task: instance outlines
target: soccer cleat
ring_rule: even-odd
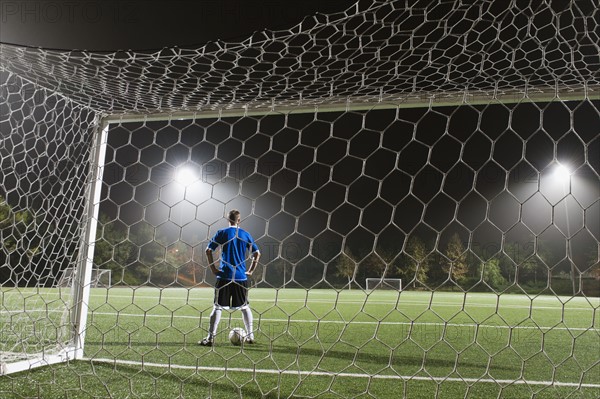
[[[203,346],[212,347],[214,343],[214,339],[210,337],[207,337],[198,342],[198,345]]]
[[[248,336],[244,339],[244,343],[247,344],[254,344],[255,342],[253,337]]]

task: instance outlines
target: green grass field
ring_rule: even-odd
[[[529,297],[522,295],[469,294],[442,292],[347,291],[287,289],[283,290],[255,289],[251,290],[251,304],[255,314],[256,344],[237,348],[227,341],[229,328],[243,325],[240,312],[224,312],[216,345],[211,348],[199,347],[196,342],[205,336],[212,302],[212,289],[139,289],[114,288],[92,290],[85,351],[86,359],[0,377],[0,398],[150,398],[313,397],[444,398],[600,398],[600,302],[598,298]],[[47,291],[45,303],[52,303],[53,292]]]

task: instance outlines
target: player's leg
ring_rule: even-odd
[[[229,301],[226,286],[227,288],[227,282],[219,279],[216,283],[213,309],[209,317],[209,323],[208,336],[197,343],[202,346],[212,346],[214,343],[222,313],[222,306],[228,306]]]
[[[241,281],[236,283],[237,287],[232,298],[232,305],[240,309],[247,334],[246,339],[246,343],[254,343],[253,315],[251,309],[249,305],[248,296],[248,281]]]
[[[242,313],[242,317],[244,322],[247,333],[246,340],[247,343],[254,343],[253,322],[253,315],[251,310],[249,306],[247,305],[246,305],[240,308],[240,309]]]
[[[209,320],[209,335],[213,340],[216,335],[218,327],[221,317],[222,311],[220,306],[215,305],[212,312],[211,313]]]

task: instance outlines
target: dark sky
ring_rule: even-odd
[[[598,164],[598,102],[497,104],[474,106],[377,110],[346,113],[326,112],[248,117],[123,124],[110,129],[101,211],[129,225],[144,221],[157,227],[157,235],[170,235],[196,246],[224,224],[222,217],[228,208],[240,208],[245,216],[243,224],[267,247],[276,242],[284,250],[293,244],[294,257],[309,254],[309,240],[313,240],[313,255],[326,262],[330,255],[324,248],[340,248],[343,236],[356,255],[364,256],[374,248],[390,251],[412,233],[433,244],[437,238],[442,248],[453,233],[492,253],[500,248],[502,240],[532,242],[536,236],[548,242],[558,235],[578,231],[584,223],[589,230],[580,231],[572,245],[586,247],[597,232]],[[556,159],[573,169],[571,197],[564,201],[553,175]],[[199,181],[186,189],[174,181],[179,167],[193,167]],[[569,218],[565,220],[559,209],[569,206]]]
[[[113,126],[109,139],[101,211],[128,226],[146,222],[156,228],[156,237],[175,237],[197,246],[222,225],[225,210],[236,206],[245,214],[244,225],[267,247],[277,248],[282,257],[298,261],[309,255],[326,263],[346,244],[360,257],[375,249],[399,248],[408,235],[417,234],[440,249],[455,231],[473,245],[501,246],[499,241],[543,239],[575,234],[574,244],[598,241],[599,101],[504,104],[346,112],[295,113],[241,118],[206,119]],[[132,49],[154,49],[166,46],[198,46],[212,40],[243,41],[252,31],[288,29],[310,14],[340,12],[352,3],[344,1],[213,1],[134,2],[2,1],[0,7],[0,41],[48,48],[101,50]],[[17,165],[10,178],[4,178],[3,190],[22,195],[15,187],[27,188],[19,173],[40,161],[18,144],[6,140],[3,162]],[[550,177],[556,160],[570,165],[575,172],[569,204],[562,200]],[[202,183],[195,189],[178,187],[173,181],[176,168],[189,164],[196,166]],[[516,29],[527,21],[511,17],[501,31],[509,45],[518,39]],[[574,213],[564,221],[558,209],[568,206]],[[1,113],[16,118],[19,111],[0,109]],[[420,66],[406,61],[418,76]],[[541,32],[542,39],[557,32]],[[506,54],[499,50],[495,56],[503,58]],[[531,51],[532,41],[522,49]],[[50,166],[37,175],[50,173]],[[70,172],[69,164],[60,168]],[[480,32],[481,39],[490,33]]]
[[[295,2],[284,0],[202,0],[142,1],[120,0],[75,1],[67,0],[0,0],[0,42],[20,45],[59,49],[81,49],[103,51],[125,49],[154,49],[173,46],[186,47],[202,45],[210,41],[241,41],[256,31],[288,29],[301,22],[303,18],[319,12],[327,14],[345,11],[354,2],[346,0],[306,0]]]

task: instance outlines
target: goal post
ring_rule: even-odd
[[[0,352],[0,375],[10,374],[80,358],[83,354],[91,285],[111,283],[111,270],[93,270],[94,246],[100,199],[100,191],[106,143],[107,128],[99,128],[97,132],[95,144],[90,144],[89,169],[81,171],[90,174],[91,178],[87,179],[82,175],[80,185],[81,193],[87,192],[81,200],[86,202],[86,211],[81,215],[84,222],[83,237],[73,241],[80,244],[82,248],[71,253],[73,265],[62,268],[57,276],[50,272],[48,277],[33,274],[37,267],[35,253],[45,251],[45,246],[51,247],[55,243],[33,240],[40,246],[25,248],[16,247],[17,252],[23,250],[32,254],[28,256],[31,265],[13,265],[9,256],[6,260],[8,267],[15,267],[4,274],[0,287],[2,294],[2,309],[10,319],[10,323],[3,319],[4,328],[8,327]],[[28,287],[30,282],[19,280],[18,268],[22,268],[30,277],[38,279],[38,287]],[[12,207],[5,203],[4,216],[8,215],[18,221],[29,219],[13,211]],[[46,265],[61,262],[50,254],[42,260]],[[64,239],[74,240],[73,234],[79,229],[77,225]],[[44,281],[48,281],[53,289],[43,289]],[[14,235],[26,237],[26,232],[16,231]],[[68,208],[67,204],[59,205],[64,213]],[[35,344],[28,344],[29,340],[39,341]],[[24,91],[19,94],[33,95]],[[68,224],[74,223],[66,219]]]
[[[79,263],[74,276],[73,288],[74,304],[72,311],[74,336],[73,341],[75,353],[75,359],[82,358],[84,354],[85,336],[87,329],[87,318],[89,309],[92,272],[94,265],[94,253],[99,216],[101,192],[107,144],[108,124],[100,123],[96,130],[90,153],[90,167],[89,174],[90,178],[87,185],[85,197],[87,201],[83,218],[83,237],[79,251]]]

